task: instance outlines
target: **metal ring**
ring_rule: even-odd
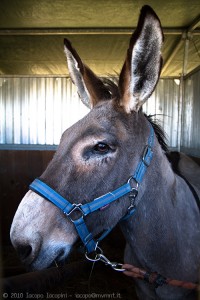
[[[100,254],[103,254],[103,250],[99,247],[97,246],[95,250],[96,251],[91,252],[95,254],[94,257],[95,258],[89,257],[87,251],[85,254],[86,259],[93,262],[99,261],[101,258]]]
[[[133,188],[137,190],[139,186],[138,182],[136,180],[133,176],[130,176],[127,182],[129,183],[132,189],[133,189]],[[131,180],[132,180],[136,183],[136,187],[132,187],[131,184]]]

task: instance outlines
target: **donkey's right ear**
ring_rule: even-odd
[[[78,94],[82,101],[87,107],[91,108],[95,106],[98,102],[102,100],[106,100],[110,98],[110,94],[108,90],[102,81],[85,65],[83,63],[81,59],[76,51],[72,46],[68,39],[64,39],[64,51],[66,55],[69,72],[71,79],[78,89]]]

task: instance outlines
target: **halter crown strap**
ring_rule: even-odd
[[[117,189],[111,192],[105,194],[99,197],[94,199],[92,202],[84,204],[79,203],[77,204],[73,204],[63,197],[40,179],[36,179],[31,183],[30,188],[32,190],[43,197],[51,202],[60,209],[62,210],[74,225],[82,241],[86,248],[88,253],[95,251],[97,246],[98,241],[103,239],[112,229],[112,228],[107,229],[97,241],[95,241],[92,235],[88,230],[84,220],[84,217],[91,213],[95,211],[103,208],[116,200],[129,193],[131,198],[131,192],[138,190],[131,186],[131,178],[135,180],[138,185],[142,182],[143,178],[148,166],[149,166],[153,156],[152,148],[154,143],[154,131],[152,126],[149,122],[150,130],[150,134],[148,139],[148,143],[144,150],[141,161],[139,163],[134,174],[129,178],[128,182],[123,185]],[[135,206],[131,204],[126,215],[121,220],[125,220],[132,215],[135,211]],[[135,198],[137,196],[137,192],[133,197]]]
[[[154,130],[151,124],[149,122],[150,128],[150,134],[148,139],[148,143],[144,149],[144,150],[141,161],[139,163],[137,167],[134,175],[133,176],[133,177],[137,183],[141,183],[145,174],[146,171],[151,162],[153,156],[153,152],[152,150],[154,143]]]

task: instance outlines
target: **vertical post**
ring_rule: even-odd
[[[179,95],[178,112],[178,131],[177,142],[177,146],[179,153],[181,150],[181,144],[182,128],[182,120],[183,104],[183,99],[184,83],[184,77],[182,73],[180,79],[179,91]]]
[[[183,67],[182,76],[184,77],[187,73],[188,56],[189,48],[189,41],[190,37],[189,33],[186,33],[185,37],[184,52],[183,63]]]
[[[182,131],[183,125],[182,127],[184,108],[184,77],[187,73],[188,56],[189,48],[189,33],[187,32],[186,31],[183,35],[183,39],[185,40],[184,47],[183,63],[182,72],[180,79],[180,83],[179,98],[178,117],[178,136],[177,141],[178,147],[178,151],[181,151],[181,145]]]

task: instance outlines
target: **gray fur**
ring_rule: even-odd
[[[40,178],[48,184],[59,193],[73,203],[89,202],[98,197],[117,188],[126,182],[134,172],[149,138],[149,130],[148,119],[141,111],[126,109],[131,107],[132,97],[120,98],[121,94],[126,88],[127,81],[120,80],[119,89],[114,95],[107,86],[101,84],[88,70],[87,77],[82,76],[84,72],[78,77],[83,80],[88,92],[99,97],[90,97],[94,108],[81,120],[65,131],[55,156]],[[125,257],[125,262],[145,269],[149,271],[156,271],[167,277],[188,281],[197,282],[200,268],[200,213],[191,191],[186,182],[174,172],[156,136],[155,135],[154,156],[150,165],[139,188],[136,213],[121,225],[126,242]],[[22,261],[33,269],[40,269],[48,267],[55,260],[64,260],[69,254],[78,237],[73,225],[62,213],[59,209],[43,198],[32,192],[27,192],[15,215],[11,229],[11,241],[21,255]],[[86,224],[94,236],[103,230],[116,225],[126,213],[131,201],[128,196],[124,196],[104,210],[94,212],[86,218]],[[144,300],[149,299],[176,300],[196,299],[192,292],[184,289],[165,286],[156,289],[143,281],[134,280],[139,299]],[[156,16],[147,5],[143,10],[140,18],[147,18],[148,24],[159,24]],[[95,149],[99,142],[109,146],[108,152],[102,154]],[[126,64],[121,73],[127,75],[130,70]],[[159,76],[158,64],[153,71]],[[160,62],[160,54],[158,50],[156,60]],[[79,66],[84,67],[79,57]],[[75,77],[80,68],[76,68]],[[144,75],[140,74],[140,83]],[[152,61],[150,67],[154,68]],[[111,94],[113,99],[108,99]],[[94,85],[99,82],[98,87]],[[148,39],[148,35],[144,37]]]

